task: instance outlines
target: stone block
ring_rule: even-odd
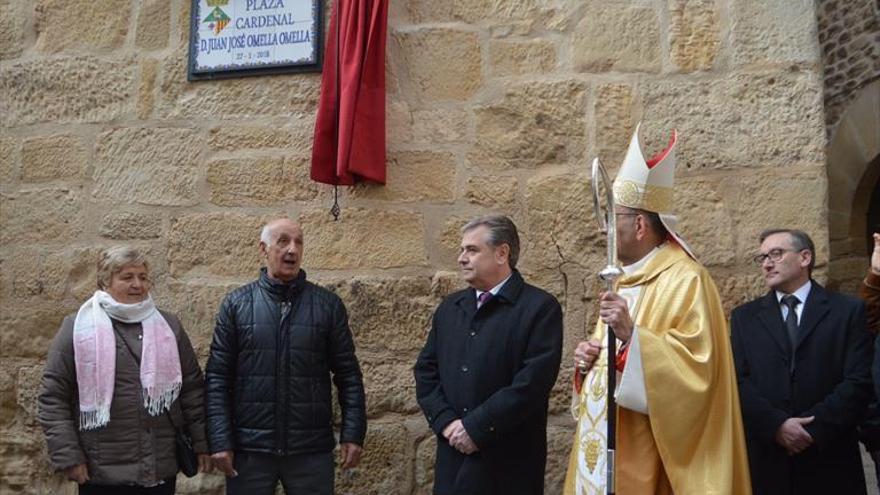
[[[188,274],[256,278],[261,262],[259,251],[259,237],[261,229],[268,219],[240,214],[226,213],[195,213],[172,218],[167,240],[167,255],[170,274],[176,278],[180,278]]]
[[[413,143],[435,145],[439,143],[453,143],[466,141],[471,133],[472,123],[472,114],[468,110],[459,108],[428,109],[422,110],[412,109],[404,102],[398,102],[401,104],[389,108],[389,123],[388,130],[389,148],[393,149],[396,143]]]
[[[303,73],[293,77],[287,75],[253,78],[238,78],[199,82],[195,84],[188,82],[186,58],[184,49],[180,55],[165,60],[161,71],[162,75],[157,103],[157,114],[164,119],[221,119],[225,120],[248,119],[258,116],[270,117],[277,116],[292,120],[314,114],[320,91],[320,74]]]
[[[16,401],[19,409],[22,413],[21,422],[26,426],[35,428],[38,427],[37,421],[38,397],[44,366],[42,362],[35,364],[30,364],[19,367],[16,374]]]
[[[148,0],[140,4],[140,8],[138,14],[135,38],[135,44],[139,49],[149,51],[162,49],[166,47],[169,39],[170,25],[170,11],[168,2],[161,0]]]
[[[823,163],[825,145],[821,85],[815,75],[795,72],[783,74],[735,74],[704,80],[644,82],[639,89],[642,96],[644,118],[642,128],[645,145],[651,151],[665,147],[672,129],[678,129],[680,137],[676,152],[679,176],[692,170],[715,169],[742,169],[762,167],[818,166]]]
[[[435,471],[437,440],[436,435],[430,432],[416,445],[415,466],[415,493],[418,495],[432,495]]]
[[[163,232],[163,216],[157,212],[145,213],[134,211],[124,211],[114,210],[105,214],[101,220],[100,235],[107,238],[123,240],[134,239],[149,239],[158,238]]]
[[[535,82],[509,87],[499,100],[476,110],[476,128],[477,142],[467,157],[474,168],[492,170],[518,168],[536,168],[542,165],[566,163],[582,158],[585,146],[584,123],[586,91],[585,85],[578,81],[556,81],[552,82]]]
[[[548,415],[566,415],[570,417],[571,394],[573,379],[573,367],[570,363],[570,356],[572,356],[577,343],[584,339],[580,338],[569,344],[564,341],[563,352],[563,359],[559,374],[555,383],[550,392],[548,407]]]
[[[270,206],[292,201],[316,199],[319,187],[309,179],[309,158],[301,156],[295,157],[290,156],[286,157],[273,157],[214,160],[208,164],[207,181],[211,191],[211,203],[223,206]]]
[[[432,278],[432,293],[438,301],[459,290],[466,289],[467,285],[458,272],[449,272],[437,271]]]
[[[210,149],[218,153],[221,157],[226,154],[221,152],[234,152],[240,150],[272,148],[300,149],[306,151],[302,146],[306,142],[294,142],[294,130],[289,127],[248,126],[224,125],[210,129],[208,137],[208,145]],[[313,130],[313,122],[310,123],[309,130]]]
[[[134,89],[134,65],[125,60],[109,60],[86,56],[77,56],[25,61],[0,68],[0,108],[5,109],[0,114],[0,125],[7,127],[45,122],[57,124],[69,123],[110,121],[129,114],[132,108],[131,96]],[[75,31],[88,31],[88,29],[75,29]]]
[[[575,433],[574,422],[566,421],[571,426],[562,426],[553,424],[549,424],[547,430],[547,443],[548,447],[546,468],[545,469],[545,493],[562,493],[566,474],[568,467],[571,448],[573,444]],[[569,414],[566,419],[570,418]]]
[[[155,105],[155,91],[158,68],[158,61],[154,59],[147,59],[142,62],[140,72],[140,77],[138,87],[137,114],[140,119],[144,120],[149,119],[153,113]]]
[[[24,0],[0,0],[0,60],[12,59],[18,57],[24,49],[24,36],[27,19],[26,8],[31,3]]]
[[[65,51],[76,52],[113,49],[121,47],[125,40],[131,14],[131,4],[126,0],[107,0],[100,2],[88,2],[82,3],[63,0],[37,0],[34,10],[35,14],[36,47],[38,51],[45,53],[55,53]]]
[[[615,176],[628,148],[631,137],[635,127],[634,116],[634,101],[633,88],[627,84],[612,84],[602,84],[596,87],[594,105],[597,155],[611,177]],[[589,164],[593,163],[590,157]]]
[[[93,195],[100,200],[151,205],[177,206],[192,205],[199,202],[198,190],[201,138],[197,130],[181,128],[118,128],[100,134],[97,139]]]
[[[454,198],[454,187],[456,172],[456,158],[452,153],[425,151],[400,151],[390,153],[387,158],[387,176],[385,185],[362,183],[355,186],[351,192],[353,198],[361,197],[365,198],[399,202],[426,201],[451,203]]]
[[[477,34],[473,32],[441,28],[429,28],[413,31],[392,31],[390,54],[401,61],[402,76],[399,80],[405,94],[412,94],[415,99],[464,101],[469,99],[482,84],[480,45]]]
[[[18,169],[21,156],[21,145],[18,140],[6,135],[0,135],[0,182],[4,185],[8,185],[18,177],[19,173]]]
[[[725,314],[728,318],[733,308],[765,294],[767,290],[759,267],[752,265],[743,265],[742,269],[733,272],[716,268],[710,269],[711,274],[720,294]],[[757,253],[759,244],[756,239],[753,253]]]
[[[550,40],[540,40],[519,41],[493,40],[490,44],[490,56],[493,76],[514,76],[528,74],[543,74],[551,72],[556,66],[556,48]]]
[[[25,140],[23,144],[22,155],[21,180],[28,182],[35,182],[59,179],[76,179],[81,177],[86,166],[86,153],[83,145],[77,137],[70,135],[57,135],[53,136],[33,138]]]
[[[178,10],[176,17],[176,22],[172,34],[172,43],[176,44],[178,49],[188,49],[188,45],[190,38],[191,8],[193,3],[185,0],[176,2],[176,6]]]
[[[439,301],[432,295],[430,279],[423,277],[402,277],[391,279],[365,278],[332,282],[324,284],[331,290],[338,294],[344,302],[349,313],[349,323],[354,336],[357,349],[377,353],[383,352],[407,363],[414,363],[419,351],[423,346],[429,330],[431,317]]]
[[[816,14],[815,5],[811,2],[790,2],[786,0],[770,0],[759,2],[748,0],[733,0],[730,6],[731,18],[731,45],[733,49],[733,63],[738,66],[787,66],[793,64],[817,64],[821,62],[821,56],[816,37]]]
[[[192,478],[188,478],[181,474],[178,474],[175,493],[182,495],[224,495],[226,492],[225,488],[226,482],[225,476],[219,473],[215,472],[211,474],[199,474]]]
[[[472,176],[468,178],[464,195],[468,202],[477,205],[500,210],[508,210],[513,207],[516,199],[518,181],[516,177],[494,176]]]
[[[4,425],[10,424],[14,419],[17,413],[17,399],[15,377],[15,370],[17,365],[10,360],[0,365],[0,421]]]
[[[778,172],[743,176],[739,181],[731,183],[728,192],[732,197],[730,203],[735,207],[732,214],[735,227],[734,237],[737,241],[737,258],[742,265],[751,265],[751,259],[756,253],[760,245],[758,238],[761,231],[770,228],[797,228],[805,231],[812,237],[816,246],[816,263],[823,266],[828,260],[827,214],[825,197],[827,192],[827,181],[824,168],[818,167],[814,169],[795,173]]]
[[[670,46],[670,55],[673,63],[684,72],[689,72],[711,69],[720,51],[720,38],[721,34],[720,15],[715,0],[669,0],[668,4],[670,20],[669,38]]]
[[[249,279],[243,277],[242,283],[216,283],[204,281],[197,281],[185,282],[173,280],[164,286],[153,291],[153,296],[161,309],[174,313],[179,319],[203,365],[206,361],[215,326],[217,312],[225,296],[234,289],[257,278],[259,274],[259,266],[255,265],[252,269]]]
[[[35,249],[33,245],[28,244],[5,249],[0,258],[0,307],[7,309],[12,313],[19,312],[26,316],[33,306],[38,309],[44,304],[59,304],[63,307],[76,307],[96,290],[95,263],[102,248],[97,246],[67,248],[58,250]],[[154,279],[164,274],[164,261],[148,246],[139,247],[149,260],[151,268],[151,275]]]
[[[411,458],[413,454],[412,441],[405,426],[397,422],[370,422],[368,426],[364,453],[359,467],[345,472],[337,468],[335,489],[341,495],[402,495],[408,493],[411,474]]]
[[[600,73],[607,72],[659,72],[661,67],[660,50],[660,29],[657,15],[653,7],[628,6],[607,2],[590,2],[588,10],[589,14],[584,15],[574,31],[571,50],[575,70],[582,72]]]
[[[425,228],[422,216],[417,213],[394,210],[375,210],[350,207],[344,207],[338,221],[334,221],[332,216],[324,209],[307,211],[300,216],[305,236],[305,266],[320,269],[380,269],[419,266],[425,265],[427,260],[425,248]]]
[[[36,242],[51,241],[57,243],[69,242],[75,240],[83,230],[83,220],[79,195],[71,189],[63,188],[48,188],[27,190],[9,194],[0,194],[0,244],[30,244]]]
[[[540,5],[544,3],[537,0],[526,0],[515,2],[476,0],[453,0],[446,2],[436,2],[428,0],[406,0],[406,10],[415,24],[458,21],[470,24],[499,24],[503,25],[518,21],[527,21],[538,13]]]
[[[553,261],[551,256],[556,247],[552,246],[546,247],[538,246],[543,252],[529,252],[521,262],[520,270],[529,282],[545,290],[557,298],[563,308],[566,327],[571,331],[566,332],[564,340],[566,347],[576,344],[576,337],[585,335],[585,330],[592,330],[591,324],[584,321],[589,315],[594,303],[592,301],[602,288],[596,274],[606,265],[605,254],[605,240],[597,245],[588,247],[586,255],[590,259],[583,263],[559,258],[556,265],[549,265],[548,260]]]
[[[679,219],[678,231],[689,244],[700,262],[705,266],[726,265],[736,261],[735,251],[731,248],[736,244],[733,237],[733,222],[731,218],[732,205],[727,203],[728,198],[724,192],[729,179],[720,177],[695,178],[678,179],[675,192],[675,209]]]
[[[7,310],[5,305],[4,311],[0,316],[0,341],[3,345],[0,349],[0,358],[6,359],[14,357],[45,359],[52,340],[55,336],[65,316],[72,313],[78,309],[79,305],[75,302],[68,300],[61,302],[45,300],[34,300],[28,304],[17,305]],[[21,338],[24,334],[28,338]]]
[[[584,175],[563,174],[551,176],[534,178],[527,183],[526,194],[526,203],[527,211],[525,229],[528,233],[525,244],[528,255],[522,261],[529,267],[540,270],[557,270],[565,263],[571,263],[593,270],[597,267],[605,267],[605,236],[599,233],[593,210],[589,179]]]
[[[379,417],[386,413],[414,414],[419,412],[419,407],[416,401],[415,392],[415,381],[412,369],[415,358],[402,362],[391,362],[385,357],[378,359],[360,356],[367,399],[367,413],[370,418]]]
[[[46,468],[44,464],[43,446],[44,441],[37,428],[8,428],[0,433],[0,456],[4,461],[0,466],[0,493],[31,494],[38,494],[35,478],[41,478],[46,477]],[[46,491],[40,493],[59,493]]]
[[[461,230],[464,225],[475,216],[456,215],[452,215],[445,220],[438,234],[438,242],[436,245],[437,250],[442,258],[442,266],[447,269],[452,270],[456,270],[456,276],[458,273],[457,257],[459,253],[462,236]]]

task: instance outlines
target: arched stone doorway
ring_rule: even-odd
[[[829,236],[830,242],[830,256],[828,268],[828,286],[837,290],[854,293],[867,268],[871,232],[880,230],[880,141],[880,79],[861,89],[858,95],[847,108],[830,139],[827,152]]]

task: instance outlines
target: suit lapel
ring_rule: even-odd
[[[468,288],[462,292],[456,302],[456,304],[465,314],[468,319],[471,320],[476,312],[476,291],[472,288]]]
[[[770,291],[762,300],[758,317],[782,353],[787,356],[791,356],[791,346],[778,303],[774,292]]]
[[[820,285],[813,281],[811,289],[806,301],[799,326],[798,337],[797,343],[798,347],[804,342],[815,329],[819,322],[823,319],[830,309],[827,294]]]

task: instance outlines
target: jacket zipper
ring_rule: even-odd
[[[281,345],[279,346],[281,361],[281,374],[278,388],[281,394],[279,399],[282,428],[280,434],[281,443],[278,447],[278,453],[283,456],[286,453],[287,421],[286,407],[288,398],[287,390],[289,370],[289,354],[288,350],[289,344],[286,332],[287,325],[285,323],[291,311],[291,303],[288,301],[283,301],[281,307],[281,317],[278,331]]]

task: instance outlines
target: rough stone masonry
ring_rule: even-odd
[[[73,493],[74,486],[48,471],[42,434],[35,422],[35,396],[49,342],[64,315],[71,312],[94,290],[94,259],[101,247],[123,242],[145,249],[152,264],[158,305],[179,314],[203,360],[210,340],[214,312],[224,292],[256,276],[258,227],[268,218],[284,214],[302,221],[306,237],[305,267],[309,276],[339,293],[348,305],[367,385],[370,425],[363,466],[337,477],[340,494],[429,494],[434,440],[416,406],[411,368],[439,298],[458,287],[455,259],[461,223],[475,214],[509,213],[522,229],[524,275],[559,296],[565,309],[567,355],[595,319],[596,272],[604,263],[604,246],[591,214],[587,166],[595,155],[616,170],[636,121],[642,121],[648,149],[660,148],[674,126],[680,133],[677,207],[684,231],[718,283],[727,309],[763,291],[750,260],[758,231],[771,225],[799,225],[817,239],[820,279],[828,256],[822,68],[813,3],[778,0],[453,0],[400,0],[391,2],[388,53],[388,186],[359,186],[342,192],[342,219],[334,223],[329,215],[330,189],[308,181],[308,163],[320,74],[281,75],[189,83],[185,80],[190,0],[0,0],[0,493]],[[567,356],[552,401],[546,493],[559,493],[574,426],[567,409],[572,361]],[[216,475],[180,480],[180,493],[222,494],[223,479]]]

